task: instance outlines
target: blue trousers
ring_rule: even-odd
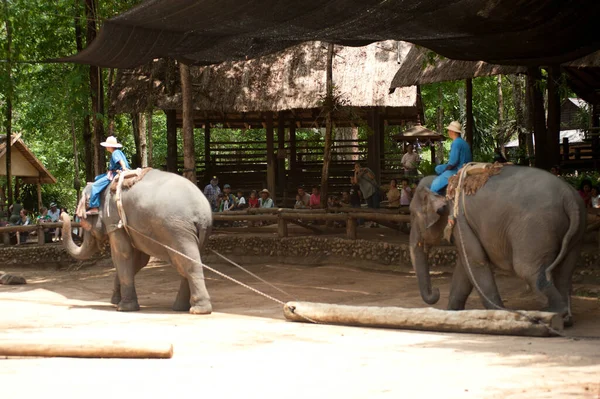
[[[95,181],[92,185],[91,195],[90,200],[90,208],[98,208],[100,205],[100,195],[102,192],[111,182],[105,173],[96,177]]]
[[[451,169],[453,170],[445,170],[448,164],[441,164],[436,166],[435,170],[438,175],[433,181],[431,185],[431,191],[436,192],[434,193],[440,194],[443,189],[448,185],[448,179],[457,173],[457,170]]]

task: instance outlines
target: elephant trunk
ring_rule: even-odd
[[[432,290],[428,264],[426,255],[424,249],[423,242],[418,231],[418,226],[413,225],[411,229],[410,240],[410,251],[411,261],[416,274],[422,299],[428,304],[432,305],[438,302],[440,295],[439,289]]]
[[[61,216],[63,224],[62,232],[63,244],[69,254],[76,259],[81,260],[86,260],[92,257],[98,250],[95,239],[91,233],[87,231],[84,231],[84,238],[81,246],[76,245],[73,241],[72,236],[72,232],[70,216],[64,212]]]

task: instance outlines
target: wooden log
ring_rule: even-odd
[[[44,337],[43,342],[27,340],[5,339],[0,339],[0,356],[27,357],[66,357],[89,358],[171,358],[173,355],[173,348],[172,344],[158,343],[115,341],[110,340],[98,341],[49,340]]]
[[[280,214],[278,217],[278,235],[280,238],[287,237],[288,235],[287,222]]]
[[[346,223],[346,230],[347,238],[354,240],[358,239],[357,238],[357,220],[356,218],[348,217]]]
[[[532,336],[544,337],[556,335],[542,324],[535,323],[531,319],[541,321],[557,331],[563,331],[563,318],[556,313],[533,311],[519,311],[519,314],[511,311],[497,310],[480,310],[448,311],[431,308],[417,308],[411,309],[395,307],[352,306],[305,302],[289,302],[284,305],[284,315],[288,320],[306,322],[315,321],[321,323],[356,326],[392,328],[429,331],[507,335]]]
[[[220,213],[212,215],[213,221],[232,221],[230,222],[239,221],[270,221],[268,222],[278,221],[278,215],[229,215],[227,211],[227,213]]]
[[[348,216],[344,214],[332,214],[310,213],[302,214],[300,215],[292,213],[283,212],[279,215],[286,220],[298,219],[299,218],[308,220],[327,221],[345,221]]]
[[[300,221],[298,220],[293,219],[289,219],[288,222],[302,227],[312,231],[313,233],[317,234],[321,234],[325,233],[320,229],[316,227]]]

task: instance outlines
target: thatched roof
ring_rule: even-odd
[[[326,90],[326,71],[327,45],[320,42],[309,42],[288,49],[279,53],[248,61],[238,62],[228,62],[213,66],[191,68],[193,87],[193,106],[199,112],[236,113],[314,109],[320,107]],[[388,91],[389,83],[397,70],[398,48],[395,41],[385,41],[358,48],[336,46],[333,61],[333,81],[342,105],[356,107],[397,107],[412,108],[411,113],[416,115],[416,87],[405,88],[390,95]],[[122,70],[118,74],[111,102],[114,111],[118,113],[127,112],[140,112],[152,107],[178,110],[182,108],[178,71],[172,61],[156,60],[150,65],[132,70]],[[152,76],[152,91],[150,80]]]
[[[485,76],[489,76],[501,74],[510,74],[525,73],[527,68],[519,66],[498,65],[492,64],[481,61],[462,61],[445,58],[436,54],[425,48],[402,42],[398,46],[402,48],[399,68],[390,85],[392,89],[401,87],[426,84],[447,81],[452,81]]]
[[[12,176],[20,177],[24,183],[31,184],[41,183],[44,184],[53,184],[57,182],[56,178],[49,172],[25,144],[20,138],[20,135],[13,135],[11,142],[11,170]],[[0,175],[6,175],[6,163],[5,159],[7,144],[6,135],[0,135]]]

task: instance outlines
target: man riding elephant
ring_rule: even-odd
[[[450,177],[456,174],[463,165],[472,161],[472,154],[468,143],[460,137],[462,133],[460,122],[452,121],[447,127],[449,137],[453,140],[450,151],[450,154],[448,164],[441,164],[435,167],[435,171],[438,176],[433,181],[431,184],[431,191],[438,194],[448,185],[448,181]]]

